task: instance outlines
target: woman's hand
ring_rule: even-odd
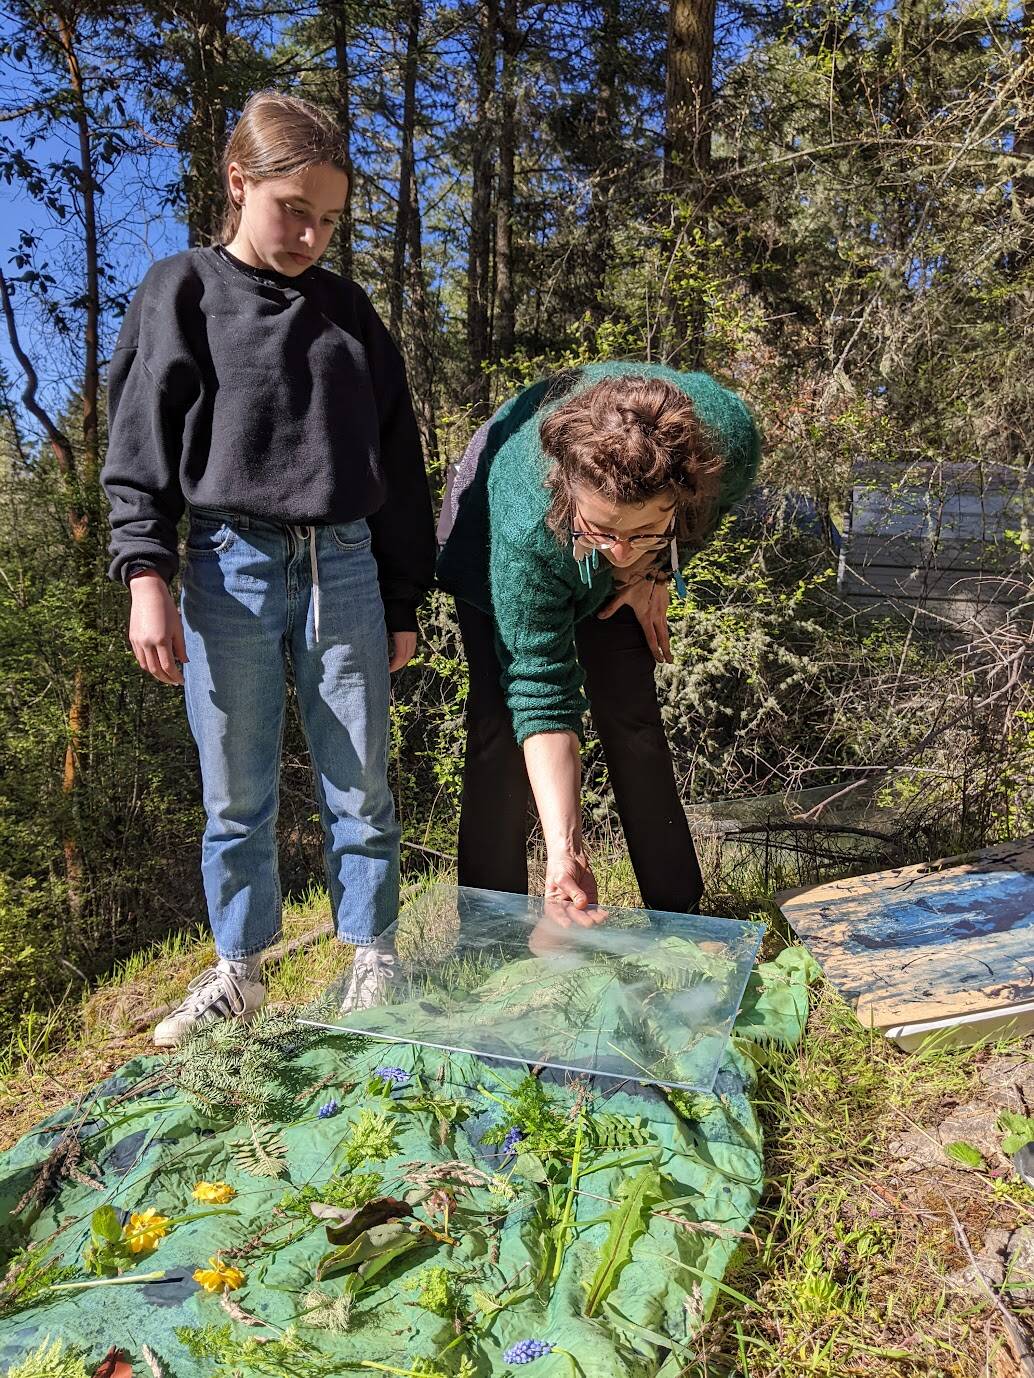
[[[529,949],[534,955],[544,956],[552,952],[566,950],[569,945],[562,931],[573,926],[585,928],[594,926],[606,920],[609,911],[597,907],[597,885],[585,854],[568,852],[547,858],[544,892],[543,916],[529,934]]]
[[[417,642],[417,634],[414,630],[389,633],[389,672],[393,673],[403,668],[412,658],[415,653]]]
[[[550,901],[559,901],[581,911],[598,902],[597,884],[585,854],[578,852],[568,852],[554,855],[547,854],[544,893],[548,909]]]
[[[667,583],[654,582],[648,578],[642,577],[626,584],[616,584],[617,594],[597,615],[600,619],[608,619],[622,606],[627,605],[632,608],[645,636],[648,645],[658,663],[673,663],[667,614],[670,602],[670,590]]]
[[[143,571],[130,579],[131,607],[129,627],[129,641],[138,664],[160,682],[171,685],[182,685],[184,681],[180,665],[188,661],[180,615],[168,586],[158,571]]]

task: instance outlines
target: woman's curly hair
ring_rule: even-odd
[[[545,483],[553,495],[546,522],[559,539],[566,541],[574,507],[572,491],[576,485],[593,490],[612,502],[635,505],[669,492],[676,502],[676,532],[680,541],[690,544],[701,542],[714,520],[723,464],[689,397],[667,380],[630,374],[605,378],[563,402],[540,423],[542,448],[554,463]]]

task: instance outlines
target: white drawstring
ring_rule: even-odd
[[[300,526],[295,529],[301,539],[308,538],[312,587],[314,635],[315,642],[319,643],[320,600],[319,576],[316,545],[316,526]]]

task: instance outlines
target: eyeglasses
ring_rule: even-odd
[[[627,536],[619,535],[615,533],[588,531],[571,528],[571,536],[577,541],[581,541],[597,549],[606,550],[618,544],[626,545],[638,550],[661,549],[671,541],[675,533],[675,524],[673,521],[666,532],[660,533],[649,533]]]

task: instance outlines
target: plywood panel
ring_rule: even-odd
[[[779,897],[786,918],[865,1025],[879,1028],[1003,1008],[1034,999],[1034,838],[1021,843],[1001,845],[966,858],[855,877]]]
[[[1018,578],[999,574],[982,575],[960,571],[942,571],[926,568],[912,570],[876,565],[868,565],[860,569],[852,567],[850,556],[846,556],[840,583],[842,593],[847,596],[857,593],[863,596],[881,595],[920,600],[935,598],[978,604],[1001,603],[1013,606],[1031,595],[1029,585]]]
[[[863,595],[855,592],[844,598],[844,606],[859,617],[873,616],[878,617],[895,616],[913,620],[919,629],[933,633],[946,633],[954,627],[961,633],[971,634],[974,621],[984,630],[1001,626],[1016,616],[1015,608],[1003,603],[988,604],[977,606],[970,603],[945,600],[896,598],[890,602],[889,596]],[[1024,620],[1025,626],[1030,622],[1031,613],[1026,613]]]
[[[871,462],[861,461],[852,467],[854,481],[885,489],[896,483],[922,487],[937,492],[1013,492],[1027,484],[1031,486],[1031,472],[1024,467],[973,461],[962,462],[926,461]]]
[[[915,537],[900,537],[880,535],[861,535],[853,533],[842,541],[846,559],[856,570],[871,565],[892,566],[907,569],[1006,571],[1019,563],[1019,549],[1014,543],[1003,541],[955,540],[941,539],[936,542]]]
[[[853,534],[992,541],[1004,538],[1004,533],[1020,527],[1022,508],[1018,494],[955,495],[939,497],[921,489],[911,487],[884,491],[855,487],[852,494],[851,529]]]

